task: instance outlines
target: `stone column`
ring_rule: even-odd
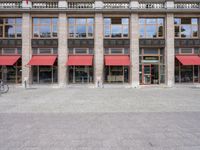
[[[32,19],[30,14],[28,13],[23,13],[22,16],[22,83],[23,87],[25,84],[24,80],[25,81],[28,81],[25,83],[29,84],[32,82],[31,77],[31,67],[27,65],[30,60],[31,56],[31,46],[32,30]]]
[[[68,56],[68,52],[67,39],[67,18],[66,13],[59,13],[58,26],[58,82],[60,87],[65,87],[67,82],[67,68],[66,64]]]
[[[103,36],[104,36],[103,31],[103,17],[102,13],[96,13],[95,16],[95,37],[94,42],[95,40],[94,44],[95,42],[94,48],[95,46],[94,51],[95,55],[94,60],[94,71],[95,73],[94,74],[95,84],[98,88],[98,81],[100,85],[102,84],[104,79],[103,80],[104,57],[104,53]]]
[[[130,74],[131,83],[132,87],[136,88],[137,87],[139,86],[139,18],[137,13],[132,13],[130,19],[130,54],[131,64],[130,69],[131,73]]]
[[[168,13],[166,16],[166,26],[165,30],[166,36],[166,46],[165,51],[166,57],[165,61],[166,65],[166,83],[168,87],[172,87],[174,84],[174,72],[175,66],[174,68],[175,62],[175,58],[174,51],[175,53],[174,36],[174,15],[172,13]]]

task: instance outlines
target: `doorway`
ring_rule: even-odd
[[[153,64],[144,64],[142,68],[142,74],[143,80],[142,78],[142,83],[147,85],[152,84],[159,84],[159,65]]]

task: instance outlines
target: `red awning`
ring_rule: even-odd
[[[53,66],[57,57],[58,56],[33,56],[29,62],[28,65],[35,66]]]
[[[182,65],[200,65],[200,57],[198,56],[176,56],[176,57],[180,62]]]
[[[111,55],[113,56],[105,56],[105,65],[108,66],[129,66],[130,64],[130,60],[129,56],[119,56],[115,55],[117,56]]]
[[[0,66],[11,66],[15,64],[21,56],[0,56]]]
[[[93,62],[93,56],[89,55],[90,56],[86,55],[85,56],[83,55],[82,55],[78,56],[80,55],[72,56],[72,55],[68,57],[68,61],[66,65],[71,66],[92,66]]]

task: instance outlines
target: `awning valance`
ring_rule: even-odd
[[[53,66],[56,60],[57,56],[33,56],[29,62],[28,65],[33,66]]]
[[[0,56],[0,66],[11,66],[15,64],[21,57],[22,56]]]
[[[78,55],[74,56],[72,55],[68,57],[68,61],[66,65],[69,66],[92,66],[93,62],[93,56],[91,55]]]
[[[176,57],[182,65],[200,65],[200,57],[198,56],[185,56],[181,55],[183,56],[176,56]]]
[[[113,55],[111,56],[105,56],[105,65],[108,66],[129,66],[130,64],[130,60],[129,56],[121,56]]]

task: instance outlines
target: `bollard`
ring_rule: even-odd
[[[24,82],[25,89],[27,89],[27,81],[25,79]]]

